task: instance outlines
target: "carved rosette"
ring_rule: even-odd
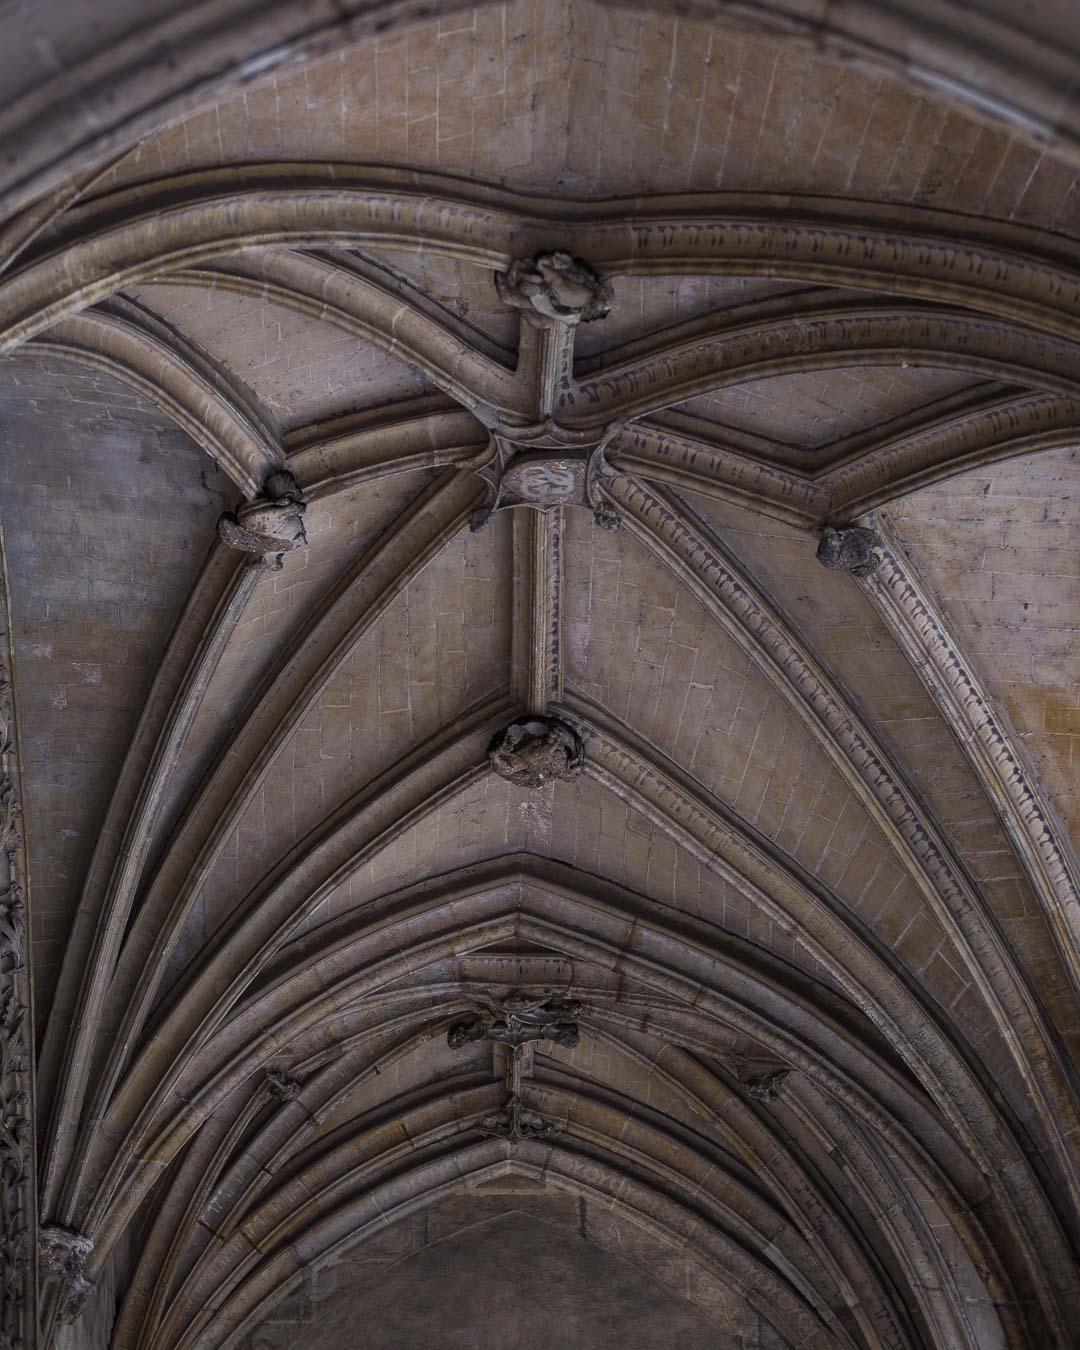
[[[455,1023],[448,1029],[447,1042],[451,1049],[485,1039],[515,1048],[529,1042],[547,1040],[567,1048],[575,1048],[579,1042],[578,1018],[583,1007],[578,1001],[562,996],[552,996],[539,1001],[524,993],[514,993],[501,1000],[491,999],[490,1006],[479,1008],[470,1016]]]
[[[57,1312],[57,1320],[62,1323],[73,1322],[81,1313],[95,1288],[85,1276],[86,1261],[93,1248],[93,1242],[90,1238],[59,1225],[54,1224],[41,1227],[38,1241],[42,1275],[55,1277],[59,1283],[61,1292]]]
[[[881,540],[873,530],[856,526],[838,528],[827,527],[822,531],[816,555],[819,562],[828,569],[845,571],[856,577],[865,577],[875,571],[882,561]]]
[[[29,973],[27,955],[27,918],[22,881],[24,863],[19,792],[17,784],[15,707],[8,663],[10,656],[3,586],[0,581],[0,775],[0,1346],[9,1349],[35,1344],[34,1244],[35,1214],[32,1137],[32,1095]]]
[[[519,719],[495,736],[488,747],[489,762],[495,773],[517,786],[540,787],[552,780],[571,781],[579,775],[584,763],[584,749],[580,738],[573,728],[555,718],[537,716]]]
[[[538,253],[530,259],[518,259],[512,262],[507,272],[496,275],[496,285],[502,301],[535,321],[534,316],[572,326],[603,318],[610,312],[614,299],[611,285],[600,278],[587,263],[562,250]]]
[[[270,475],[265,484],[263,495],[243,505],[235,513],[225,512],[218,521],[218,534],[227,545],[250,555],[252,565],[280,571],[285,553],[306,546],[307,542],[303,519],[307,503],[299,486],[292,473],[281,471]]]

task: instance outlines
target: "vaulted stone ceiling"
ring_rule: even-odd
[[[1073,115],[1024,75],[1030,51],[983,5],[968,67],[947,5],[938,56],[852,6],[813,50],[790,33],[732,28],[706,4],[691,18],[575,0],[441,7],[442,17],[338,4],[301,34],[292,5],[197,7],[186,47],[162,0],[131,30],[118,0],[97,36],[103,73],[159,35],[168,59],[115,82],[112,113],[94,101],[88,29],[1,10],[0,31],[69,72],[70,91],[11,150],[0,278],[0,501],[7,600],[3,802],[8,876],[0,918],[2,1345],[166,1350],[233,1346],[584,1347],[1069,1347],[1080,1313],[1079,869],[1080,631],[1080,197]],[[1017,58],[1009,80],[990,88],[995,33]],[[217,13],[221,67],[202,41]]]

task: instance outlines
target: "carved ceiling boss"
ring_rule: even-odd
[[[470,1016],[452,1024],[447,1033],[447,1043],[452,1049],[485,1039],[508,1048],[504,1061],[507,1095],[499,1112],[483,1119],[477,1128],[483,1135],[505,1139],[512,1147],[523,1141],[548,1138],[559,1132],[559,1127],[547,1121],[543,1115],[527,1106],[522,1099],[523,1075],[527,1072],[525,1046],[546,1040],[567,1048],[575,1048],[579,1042],[578,1018],[582,1004],[564,995],[550,995],[540,1000],[523,991],[515,991],[502,998],[490,997]]]
[[[294,1100],[299,1097],[302,1087],[301,1082],[290,1075],[287,1071],[279,1069],[268,1069],[266,1075],[266,1092],[268,1097],[281,1103],[286,1103]]]
[[[584,752],[581,739],[573,728],[556,718],[536,716],[515,721],[493,739],[488,748],[489,761],[495,773],[517,786],[536,787],[553,780],[570,781],[580,773],[584,760]]]
[[[564,996],[552,996],[538,1000],[523,992],[508,994],[503,1000],[491,999],[471,1016],[453,1024],[448,1031],[447,1044],[453,1048],[484,1039],[516,1048],[528,1042],[548,1040],[567,1048],[575,1048],[579,1042],[579,1029],[577,1020],[582,1008],[580,1002]]]
[[[822,532],[816,555],[821,564],[829,569],[845,571],[857,577],[870,575],[881,563],[881,541],[873,530],[856,526],[836,528],[827,526]]]
[[[601,280],[589,265],[564,250],[536,254],[532,259],[515,259],[506,273],[497,275],[496,284],[500,298],[508,305],[523,312],[527,320],[536,321],[532,316],[538,315],[570,326],[607,317],[613,305],[614,295],[610,283]]]
[[[553,251],[514,261],[506,273],[496,275],[496,287],[503,302],[522,313],[524,325],[533,330],[541,353],[532,374],[535,421],[519,426],[502,425],[495,417],[491,421],[490,458],[477,471],[489,486],[489,504],[474,513],[470,523],[474,531],[486,524],[495,510],[519,504],[546,511],[565,505],[580,505],[592,509],[597,525],[615,529],[619,519],[598,493],[599,479],[609,470],[604,459],[604,448],[618,429],[617,422],[597,433],[580,433],[561,426],[553,416],[555,384],[561,376],[573,369],[574,332],[579,324],[599,320],[609,315],[615,298],[612,287],[585,262],[564,251]]]
[[[218,532],[223,541],[231,547],[252,555],[252,564],[278,570],[282,567],[284,553],[306,546],[307,540],[303,520],[306,504],[303,494],[293,475],[285,470],[273,474],[266,480],[263,495],[239,507],[237,511],[223,514],[218,523]]]
[[[524,1141],[549,1138],[559,1132],[559,1127],[548,1121],[539,1113],[525,1107],[517,1093],[512,1093],[498,1113],[485,1118],[478,1127],[481,1133],[487,1136],[506,1139],[512,1146]]]

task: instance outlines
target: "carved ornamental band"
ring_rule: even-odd
[[[32,1080],[29,973],[27,955],[27,916],[23,883],[25,862],[17,781],[15,703],[9,672],[10,642],[3,584],[0,578],[0,1348],[34,1345],[35,1294],[34,1279],[35,1189],[32,1131]]]

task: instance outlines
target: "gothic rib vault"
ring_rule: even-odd
[[[5,579],[0,690],[0,1348],[89,1350],[446,1345],[877,1350],[1067,1350],[1080,1320],[1080,788],[1080,174],[1064,46],[1041,87],[990,3],[971,63],[947,4],[936,54],[853,4],[812,52],[770,11],[773,34],[727,27],[722,4],[686,16],[576,0],[414,10],[337,4],[302,29],[292,4],[193,6],[186,47],[162,1],[129,33],[118,0],[94,61],[113,72],[157,34],[178,59],[115,79],[113,112],[89,96],[90,37],[71,37],[66,89],[0,174],[0,504]],[[9,126],[39,105],[19,94]]]

